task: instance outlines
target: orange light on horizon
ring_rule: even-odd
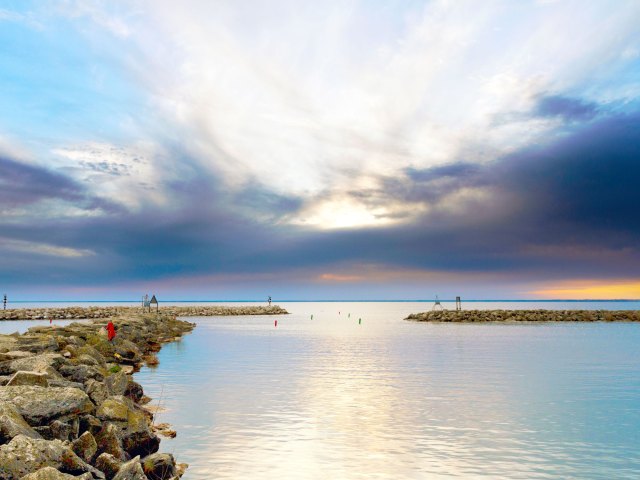
[[[567,299],[601,299],[605,300],[618,299],[636,299],[640,298],[640,281],[631,282],[627,280],[618,282],[613,282],[605,283],[601,281],[593,280],[583,280],[579,281],[567,281],[557,285],[528,292],[532,294],[550,298]]]
[[[337,274],[325,273],[318,276],[321,281],[330,282],[355,282],[363,280],[364,278],[363,276],[359,275]]]

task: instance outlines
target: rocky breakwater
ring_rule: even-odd
[[[0,320],[80,319],[96,319],[143,314],[147,310],[140,307],[123,307],[93,306],[91,307],[77,307],[14,309],[0,310]],[[241,315],[271,315],[288,314],[286,310],[276,305],[266,306],[217,306],[164,306],[159,308],[159,313],[177,316],[218,316]],[[151,311],[155,313],[155,308]]]
[[[463,323],[484,322],[636,322],[640,321],[640,311],[576,310],[471,310],[455,311],[441,310],[431,311],[409,315],[405,320],[429,322],[459,322]]]
[[[194,324],[178,320],[172,315],[153,314],[114,318],[117,334],[111,343],[107,340],[105,332],[106,321],[73,323],[64,327],[33,327],[26,334],[0,335],[0,480],[52,480],[78,478],[82,479],[145,480],[179,479],[187,465],[178,465],[171,454],[157,453],[160,441],[159,434],[175,435],[166,425],[154,425],[154,414],[144,406],[150,399],[144,395],[142,387],[130,376],[146,359],[153,362],[162,343],[174,341],[194,328]]]
[[[178,316],[186,317],[193,316],[225,316],[248,315],[274,315],[289,314],[286,310],[277,305],[269,306],[174,306],[160,307],[160,312],[167,313]]]

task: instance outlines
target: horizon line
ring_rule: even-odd
[[[434,303],[435,299],[280,299],[276,300],[272,299],[272,303],[280,302],[287,303],[305,302],[332,303],[342,302],[359,303],[369,302],[370,303],[390,303],[394,302],[405,303],[413,302],[420,303]],[[462,299],[463,302],[639,302],[640,299],[624,299],[619,299]],[[8,300],[7,305],[14,303],[140,303],[140,300]],[[261,299],[238,299],[206,300],[198,299],[178,300],[170,299],[168,300],[159,300],[160,303],[241,303],[245,302],[256,303],[267,303],[267,300]],[[456,302],[456,299],[439,299],[440,302]]]

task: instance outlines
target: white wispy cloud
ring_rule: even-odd
[[[616,75],[637,57],[640,39],[636,23],[640,13],[639,2],[577,2],[431,1],[427,2],[291,1],[198,1],[138,0],[134,2],[62,2],[56,10],[82,25],[83,31],[97,43],[105,40],[84,25],[88,22],[131,47],[120,64],[111,64],[148,94],[135,126],[152,125],[144,138],[146,167],[131,161],[136,153],[117,152],[114,147],[60,145],[53,153],[79,175],[94,179],[103,195],[121,197],[129,205],[141,204],[150,194],[132,181],[151,176],[167,163],[163,143],[177,141],[195,167],[223,179],[227,188],[238,191],[257,183],[274,192],[303,198],[307,207],[283,220],[293,223],[332,226],[381,225],[409,218],[406,205],[388,203],[384,208],[358,200],[346,192],[378,187],[380,177],[400,175],[407,168],[422,169],[458,161],[484,163],[553,135],[561,120],[557,118],[536,118],[528,114],[543,94],[570,92],[595,102],[617,102],[638,94],[638,82]],[[110,50],[110,45],[94,44],[92,48]],[[122,164],[128,175],[115,175]],[[419,205],[413,208],[418,214],[429,206]],[[155,201],[162,201],[162,192],[155,192]]]
[[[0,244],[5,251],[9,251],[49,256],[71,258],[91,256],[95,255],[94,251],[87,249],[79,249],[52,245],[44,242],[35,242],[11,239],[0,237]]]

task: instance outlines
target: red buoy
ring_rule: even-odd
[[[277,319],[276,321],[275,319],[274,326],[277,327],[278,321],[277,323]]]

